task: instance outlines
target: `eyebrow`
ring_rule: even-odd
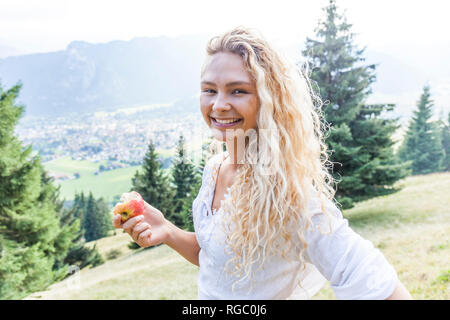
[[[235,81],[226,84],[226,87],[229,87],[237,85],[246,85],[251,86],[251,83],[244,81]],[[202,81],[201,84],[204,85],[215,85],[215,83],[214,82],[206,81]]]

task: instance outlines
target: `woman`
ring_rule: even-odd
[[[211,150],[225,142],[227,151],[214,154],[205,164],[201,189],[193,204],[194,233],[181,230],[165,219],[162,212],[146,203],[146,213],[121,224],[119,214],[114,217],[115,228],[122,228],[142,247],[165,243],[199,268],[198,287],[200,299],[290,299],[309,298],[316,293],[327,278],[338,299],[410,299],[409,293],[399,281],[396,272],[379,250],[352,230],[333,202],[334,195],[333,180],[326,167],[328,159],[320,113],[320,98],[315,96],[305,75],[297,71],[296,67],[278,53],[254,30],[239,27],[210,40],[207,47],[207,56],[201,74],[201,112],[215,139],[211,146]]]

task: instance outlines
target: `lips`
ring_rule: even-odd
[[[235,126],[243,122],[243,119],[239,119],[238,121],[231,123],[220,123],[215,120],[215,118],[211,117],[212,122],[215,126],[223,128]]]

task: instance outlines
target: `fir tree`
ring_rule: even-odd
[[[73,240],[73,243],[64,259],[65,264],[78,267],[81,269],[90,265],[94,267],[104,262],[95,245],[91,248],[85,245],[85,233],[82,227],[82,219],[85,215],[86,207],[85,197],[82,191],[79,195],[77,192],[71,209],[63,209],[61,216],[61,225],[72,226],[75,230],[75,236]]]
[[[194,176],[194,180],[191,191],[185,200],[182,209],[181,214],[183,221],[184,229],[188,231],[194,231],[193,221],[192,210],[193,203],[197,196],[200,190],[202,183],[202,176],[205,164],[205,159],[202,157],[199,164],[196,168]]]
[[[442,170],[442,163],[445,156],[437,124],[430,121],[432,114],[433,102],[431,99],[430,88],[427,84],[423,89],[423,92],[417,104],[417,108],[414,112],[403,142],[398,151],[398,155],[402,161],[412,161],[412,175],[422,174],[426,174]]]
[[[196,174],[195,182],[192,184],[191,191],[188,195],[183,204],[181,211],[181,215],[183,223],[183,228],[188,231],[194,231],[192,211],[192,208],[193,202],[198,195],[199,191],[201,187],[201,173],[200,175]]]
[[[174,224],[180,227],[184,226],[187,220],[183,217],[183,208],[188,198],[192,198],[193,194],[199,190],[194,190],[199,182],[196,173],[195,165],[187,158],[185,147],[185,141],[183,135],[180,135],[177,147],[177,153],[173,161],[172,173],[172,177],[175,187],[175,195],[174,199],[175,207],[175,213],[172,218]],[[187,213],[184,213],[185,217]]]
[[[61,227],[58,210],[62,209],[61,204],[57,202],[58,190],[52,185],[52,181],[46,175],[38,155],[32,156],[32,146],[23,147],[21,143],[15,135],[14,129],[24,110],[24,106],[16,105],[16,100],[19,95],[21,83],[5,91],[0,87],[0,236],[0,299],[16,299],[21,298],[34,291],[43,290],[54,281],[62,277],[66,270],[60,267],[61,261],[66,254],[73,238],[72,229]]]
[[[96,235],[97,223],[95,216],[96,212],[95,211],[95,201],[93,197],[92,192],[90,192],[88,197],[86,203],[85,211],[83,212],[82,227],[83,228],[85,241],[88,241],[95,240]]]
[[[174,196],[174,192],[171,187],[169,177],[164,172],[161,166],[161,163],[155,150],[155,146],[151,140],[148,146],[148,150],[145,155],[143,160],[142,173],[137,170],[132,180],[132,187],[130,191],[135,191],[141,194],[141,195],[145,201],[162,212],[170,221],[174,211],[172,200]]]
[[[96,247],[90,248],[85,245],[84,232],[81,227],[81,220],[76,213],[78,207],[76,204],[70,209],[63,208],[60,216],[60,224],[62,228],[70,228],[72,232],[73,236],[71,241],[71,245],[65,257],[60,263],[67,266],[76,266],[81,269],[89,265],[94,266],[98,265],[104,262]]]
[[[109,236],[111,232],[115,230],[114,229],[112,222],[113,218],[112,209],[108,204],[108,203],[103,197],[99,197],[101,198],[97,199],[97,204],[99,212],[101,212],[100,219],[102,237]]]
[[[85,217],[83,220],[83,227],[85,234],[85,241],[91,241],[99,239],[108,236],[109,231],[112,230],[112,217],[105,201],[101,198],[97,200],[94,197],[90,191],[86,206]]]
[[[194,231],[193,218],[192,213],[192,209],[193,203],[198,194],[202,184],[202,178],[204,169],[206,162],[206,156],[209,155],[208,146],[211,141],[202,144],[202,156],[199,163],[195,166],[196,168],[194,176],[196,181],[193,184],[192,192],[190,192],[184,203],[181,213],[184,225],[184,229],[188,231]]]
[[[61,224],[72,227],[75,231],[75,236],[73,240],[72,239],[73,243],[63,261],[64,264],[72,266],[76,266],[81,269],[89,265],[93,267],[103,263],[104,261],[97,249],[95,245],[91,248],[85,245],[86,241],[85,242],[84,231],[81,227],[81,220],[76,213],[78,209],[78,205],[74,204],[74,206],[70,209],[64,209],[62,215],[61,220]]]
[[[442,145],[445,155],[442,162],[442,171],[446,172],[450,171],[450,111],[448,114],[447,124],[443,123],[442,127],[441,140]]]
[[[391,187],[395,182],[408,174],[407,165],[399,162],[394,155],[393,149],[394,141],[390,138],[399,126],[396,119],[389,120],[381,118],[382,112],[388,112],[394,110],[394,105],[388,104],[367,105],[365,101],[371,93],[371,85],[376,79],[375,73],[376,65],[364,65],[365,58],[363,56],[365,49],[359,49],[355,46],[351,26],[343,15],[339,14],[334,0],[330,0],[329,5],[323,10],[327,13],[325,20],[320,22],[316,30],[316,39],[307,38],[306,47],[303,54],[307,59],[311,69],[310,77],[317,92],[324,102],[323,113],[326,121],[330,126],[326,142],[329,150],[331,150],[330,161],[334,163],[332,175],[339,182],[336,197],[344,209],[351,208],[354,201],[361,201],[373,197],[398,191]]]
[[[60,229],[55,241],[55,250],[53,254],[55,261],[52,269],[56,272],[55,280],[59,280],[67,275],[67,267],[69,266],[64,261],[73,244],[74,239],[77,237],[77,229],[80,227],[78,223],[71,223],[68,216],[65,214],[64,201],[59,199],[60,193],[60,186],[56,187],[53,184],[54,179],[48,176],[44,170],[41,174],[42,189],[38,200],[41,202],[50,202],[55,204],[55,208],[56,214],[59,220],[59,227]]]
[[[76,193],[75,194],[73,206],[74,213],[73,213],[75,218],[79,218],[81,222],[83,220],[83,216],[86,209],[86,202],[84,192],[80,192],[80,194]]]
[[[213,140],[212,136],[211,138],[210,136],[207,140],[202,143],[202,148],[201,146],[202,153],[200,161],[198,165],[197,164],[198,170],[197,168],[198,172],[202,174],[206,163],[206,158],[210,156],[211,154],[209,148]],[[224,152],[226,151],[225,149]]]

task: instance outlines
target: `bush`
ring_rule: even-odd
[[[136,250],[141,248],[136,242],[132,241],[128,244],[128,248],[132,250]]]
[[[109,251],[106,254],[107,261],[108,260],[112,260],[118,258],[121,254],[122,253],[121,250],[117,249],[113,249]]]
[[[137,242],[131,241],[130,243],[129,241],[128,247],[129,249],[134,250],[143,249],[145,250],[150,249],[158,246],[151,246],[144,248],[143,248],[136,243]]]

